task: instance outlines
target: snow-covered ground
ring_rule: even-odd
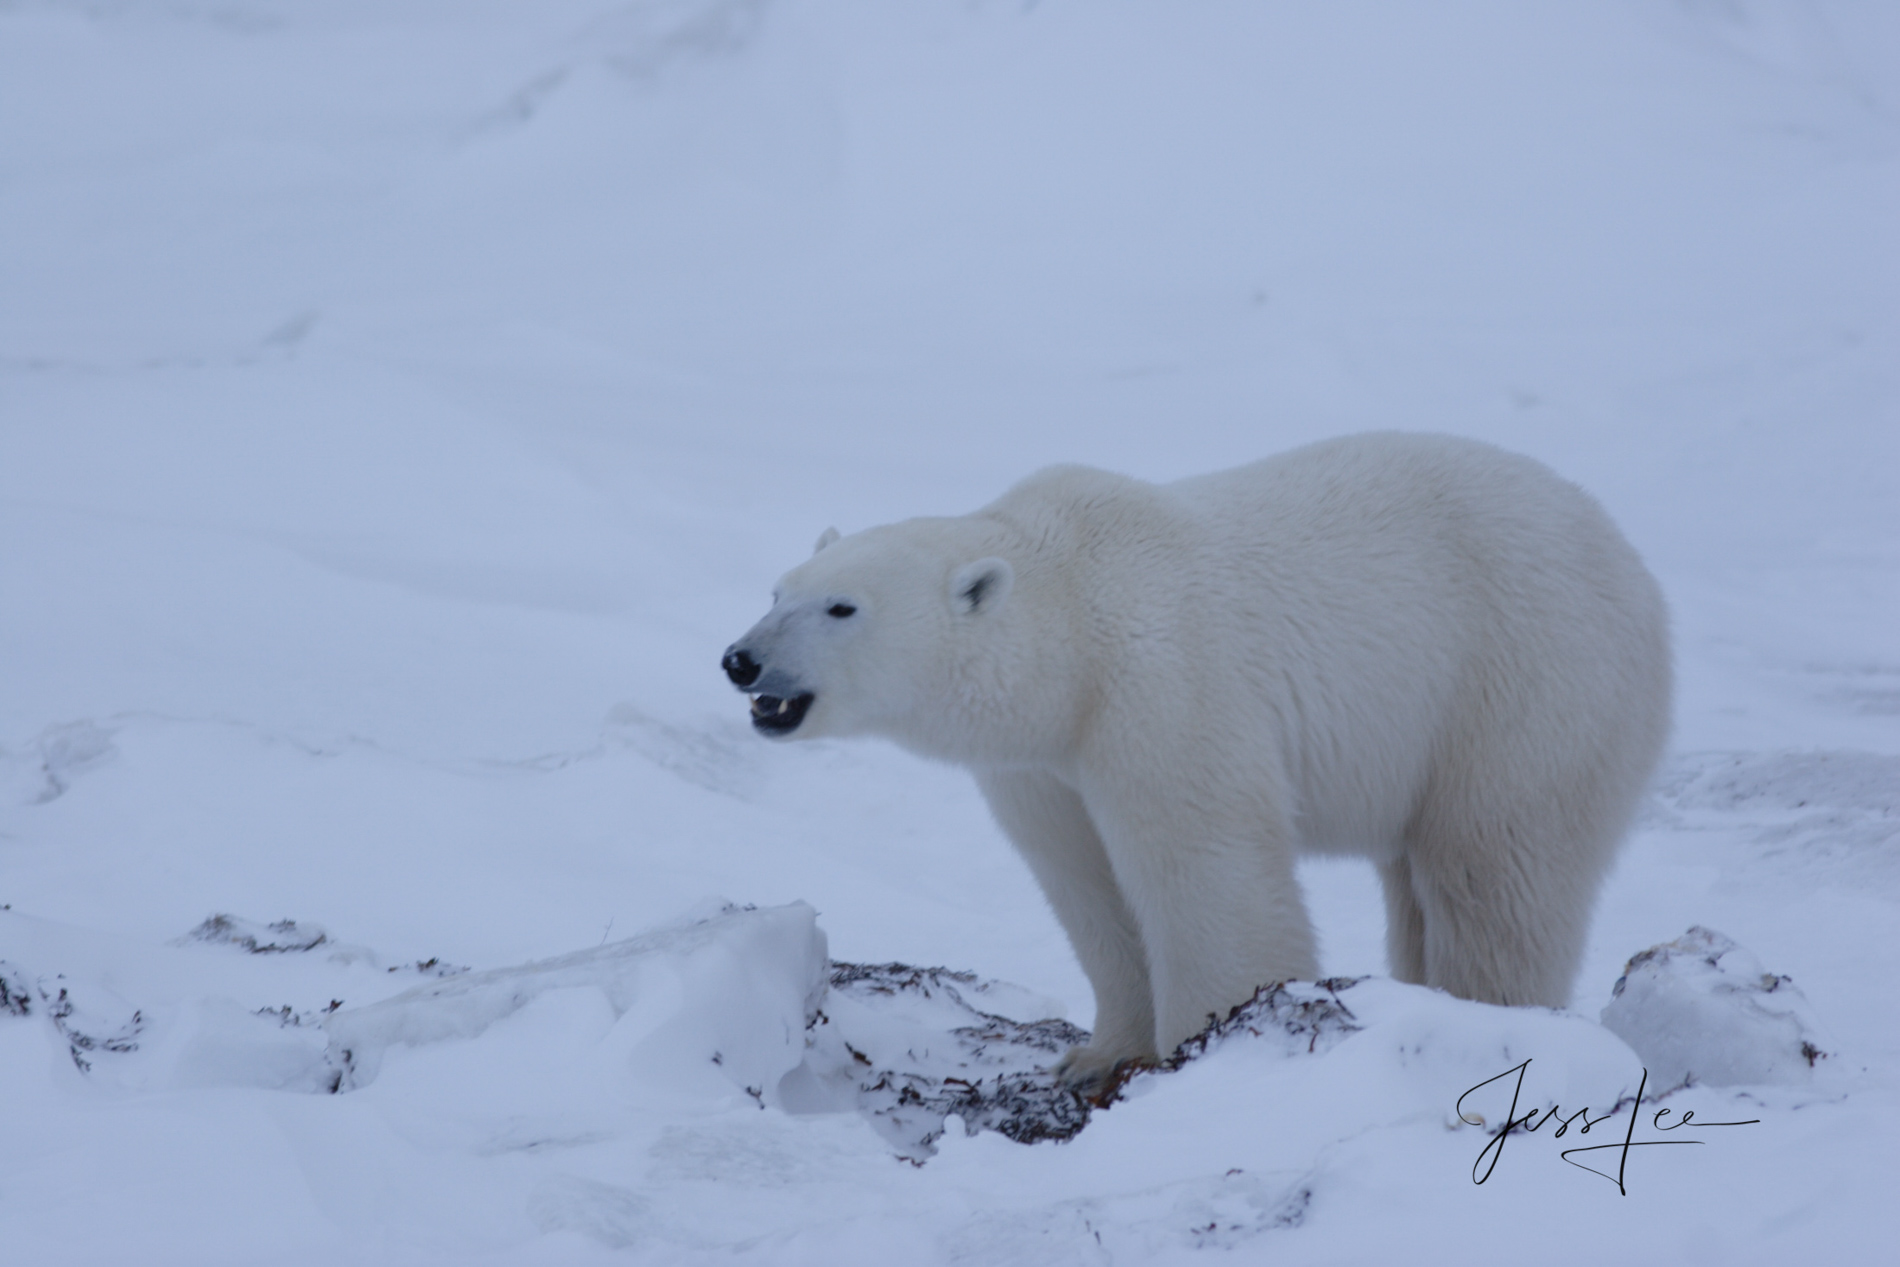
[[[1433,5],[1131,0],[10,0],[0,16],[0,1261],[25,1263],[1106,1262],[1873,1262],[1900,1230],[1900,414],[1900,9],[1882,0],[1455,0]],[[1327,972],[1362,982],[1296,986],[1058,1142],[1018,1143],[991,1087],[1021,1089],[1091,1000],[1065,941],[965,777],[875,745],[763,743],[716,663],[820,529],[974,508],[1041,463],[1077,460],[1165,480],[1371,426],[1462,432],[1538,456],[1599,495],[1652,564],[1675,607],[1680,684],[1674,749],[1602,902],[1571,1013],[1487,1009],[1384,980],[1381,901],[1364,866],[1306,867]],[[1644,1063],[1700,1083],[1632,1113]]]

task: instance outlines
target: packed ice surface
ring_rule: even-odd
[[[1870,0],[1392,6],[831,0],[220,0],[0,5],[0,1165],[0,1260],[42,1263],[990,1262],[1371,1261],[1711,1262],[1877,1261],[1900,1231],[1889,1189],[1899,1165],[1900,507],[1900,322],[1900,9]],[[1301,874],[1354,1030],[1329,1047],[1243,1026],[1172,1070],[1141,1075],[1065,1142],[1015,1143],[1052,1049],[1090,1023],[1091,994],[1055,922],[964,775],[873,745],[763,743],[716,664],[820,530],[975,508],[1040,464],[1074,460],[1166,480],[1375,426],[1458,432],[1534,455],[1597,495],[1649,561],[1673,604],[1680,686],[1674,749],[1600,903],[1570,1014],[1489,1010],[1384,980],[1382,901],[1362,863],[1312,861]],[[1809,1081],[1690,1086],[1637,1115],[1625,1101],[1666,1031],[1693,1072],[1723,1014],[1720,973],[1665,973],[1630,1046],[1594,1021],[1631,956],[1696,926],[1718,929],[1801,989],[1829,1052]],[[1615,1184],[1572,1113],[1634,1132]],[[664,940],[721,905],[756,906],[699,952]],[[344,1091],[330,1040],[353,1025],[376,1074]],[[1733,1125],[1663,1148],[1659,1111]],[[818,981],[828,1023],[786,1033]]]

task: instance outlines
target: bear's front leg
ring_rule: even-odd
[[[1164,1057],[1270,982],[1317,977],[1313,932],[1297,881],[1291,824],[1263,820],[1259,799],[1250,797],[1237,808],[1223,808],[1216,791],[1204,786],[1168,786],[1140,778],[1128,778],[1089,788],[1086,801],[1110,861],[1120,893],[1133,914],[1146,955],[1152,998],[1155,1050]]]
[[[1105,1082],[1119,1063],[1153,1059],[1155,1026],[1146,960],[1134,915],[1124,901],[1103,845],[1078,794],[1050,775],[1028,771],[978,771],[977,778],[996,819],[1027,862],[1069,938],[1095,993],[1096,1013],[1090,1044],[1071,1049],[1056,1066],[1056,1075],[1068,1085],[1084,1091]]]

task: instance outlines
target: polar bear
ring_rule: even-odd
[[[820,540],[813,557],[781,578],[770,612],[724,654],[724,671],[752,700],[752,725],[769,737],[882,735],[919,754],[967,766],[1064,927],[1097,997],[1093,1040],[1065,1055],[1060,1073],[1085,1088],[1124,1063],[1162,1056],[1268,982],[1317,975],[1314,938],[1294,869],[1300,852],[1369,857],[1383,881],[1392,975],[1497,1005],[1566,1004],[1598,888],[1662,748],[1670,721],[1671,669],[1666,610],[1658,585],[1595,501],[1536,462],[1468,439],[1378,432],[1327,441],[1237,469],[1159,486],[1076,465],[1042,470],[970,516],[918,519]]]

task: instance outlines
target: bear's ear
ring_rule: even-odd
[[[964,614],[993,610],[1006,599],[1013,585],[1014,574],[1011,566],[1004,558],[988,557],[966,565],[955,574],[951,586],[952,601],[957,611]]]
[[[840,539],[840,532],[834,526],[828,528],[820,535],[815,544],[813,551],[814,555]]]

